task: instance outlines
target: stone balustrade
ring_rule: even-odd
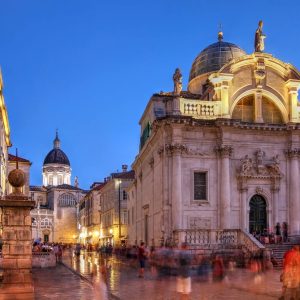
[[[180,111],[182,115],[185,115],[192,116],[196,118],[198,117],[202,119],[214,119],[218,117],[220,117],[220,101],[212,101],[194,100],[190,100],[182,98],[180,98]]]
[[[214,250],[221,249],[242,249],[246,252],[251,253],[261,252],[266,250],[264,246],[251,235],[243,230],[237,229],[220,230],[216,229],[187,229],[183,230],[176,230],[174,233],[174,241],[177,246],[184,242],[193,247],[200,249]]]
[[[56,265],[56,258],[54,252],[33,252],[32,255],[32,267],[35,268],[40,268],[55,267]]]

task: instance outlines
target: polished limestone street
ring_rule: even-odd
[[[176,276],[166,276],[160,277],[150,271],[150,268],[146,268],[145,278],[138,278],[137,260],[129,260],[124,258],[120,258],[114,255],[106,257],[97,254],[93,252],[83,252],[80,258],[76,259],[71,252],[65,252],[63,260],[63,265],[59,265],[55,268],[51,269],[34,269],[34,278],[36,299],[78,299],[82,300],[89,299],[133,299],[175,300],[180,298],[176,291]],[[233,271],[229,272],[223,282],[214,282],[210,279],[206,282],[200,281],[195,274],[192,278],[192,292],[189,299],[278,299],[281,293],[280,270],[274,270],[263,273],[261,277],[261,281],[254,283],[254,275],[246,269],[237,268]]]

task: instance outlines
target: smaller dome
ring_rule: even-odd
[[[210,45],[203,50],[201,52],[196,58],[193,63],[190,73],[189,80],[190,82],[194,78],[202,74],[220,70],[226,63],[235,58],[242,56],[247,53],[236,45],[232,43],[222,41],[223,35],[219,34],[219,41]]]
[[[61,149],[57,148],[53,149],[52,149],[47,155],[44,160],[44,165],[47,164],[62,164],[70,166],[70,164],[69,160],[67,156]]]

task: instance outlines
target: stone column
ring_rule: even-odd
[[[262,111],[262,92],[260,89],[256,91],[255,96],[254,105],[254,109],[255,113],[254,120],[256,123],[261,123],[263,122]]]
[[[289,80],[286,82],[286,86],[288,90],[289,98],[289,121],[292,122],[298,122],[299,119],[298,114],[298,110],[297,106],[298,100],[297,101],[299,86],[300,88],[300,81],[298,80]]]
[[[31,220],[30,211],[34,206],[35,201],[29,201],[27,196],[22,195],[20,187],[25,183],[25,175],[20,169],[16,169],[11,171],[8,177],[10,183],[16,191],[0,200],[0,206],[2,210],[3,240],[2,255],[3,253],[3,280],[0,286],[0,299],[28,299],[26,300],[34,299],[34,292],[32,278],[32,248],[31,225]]]
[[[232,151],[232,147],[230,146],[222,146],[217,149],[221,159],[220,190],[220,228],[223,229],[230,229],[231,227],[230,214],[231,207],[230,194],[230,158]]]
[[[294,234],[299,234],[300,232],[300,220],[299,216],[300,210],[299,193],[300,189],[299,182],[299,165],[298,161],[299,153],[299,149],[291,149],[287,151],[287,152],[290,162],[289,183],[290,181],[289,188],[289,233],[293,235]]]
[[[271,226],[273,229],[279,220],[279,211],[278,207],[279,191],[279,187],[276,187],[276,186],[272,188],[273,200],[273,227]]]
[[[217,75],[213,74],[209,77],[209,79],[214,86],[214,88],[217,94],[217,100],[221,101],[221,112],[222,118],[230,118],[229,103],[229,90],[230,84],[233,78],[233,74],[224,74],[216,76]]]
[[[178,229],[182,229],[182,216],[183,212],[182,207],[182,199],[181,194],[182,196],[181,179],[181,155],[186,149],[184,145],[178,144],[172,144],[167,147],[167,151],[171,152],[172,156],[172,186],[171,190],[172,206],[172,227],[173,231]]]
[[[248,189],[246,187],[242,187],[240,190],[241,196],[241,200],[240,217],[240,226],[242,230],[248,231],[247,220],[247,193]]]

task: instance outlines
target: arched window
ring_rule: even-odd
[[[245,122],[254,122],[255,114],[255,102],[254,95],[250,95],[243,98],[238,102],[233,111],[232,116],[233,119],[239,119]],[[261,112],[262,122],[270,124],[283,124],[283,118],[282,114],[280,110],[272,101],[265,97],[262,97],[261,106]]]
[[[49,177],[49,183],[47,184],[52,185],[53,185],[53,177],[51,174]]]
[[[52,223],[51,222],[48,218],[45,218],[41,220],[41,228],[47,228],[51,227]]]
[[[58,199],[58,206],[63,207],[71,207],[76,206],[76,200],[74,196],[72,194],[68,193],[63,193],[65,194],[60,195]]]
[[[58,175],[58,185],[62,185],[63,183],[63,179],[62,175]]]

